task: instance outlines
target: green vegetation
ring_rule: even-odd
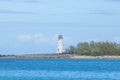
[[[76,45],[78,46],[70,46],[67,50],[66,48],[65,53],[70,54],[86,55],[93,56],[100,56],[111,55],[109,56],[116,55],[114,56],[119,55],[120,55],[120,44],[119,44],[115,42],[107,42],[109,41],[103,42],[96,42],[92,41],[90,42],[81,42]]]

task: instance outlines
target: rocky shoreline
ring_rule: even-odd
[[[120,59],[120,56],[86,56],[84,55],[85,56],[81,55],[83,56],[79,55],[72,54],[74,55],[70,54],[25,54],[23,55],[11,55],[1,56],[0,58],[66,58],[79,59],[94,59],[95,58],[100,59],[107,58],[105,59],[109,58],[107,59],[111,58],[116,59]]]
[[[66,54],[25,54],[23,55],[11,55],[1,56],[0,58],[70,58],[74,55]]]

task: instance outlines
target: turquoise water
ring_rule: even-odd
[[[120,59],[0,59],[0,80],[120,80]]]

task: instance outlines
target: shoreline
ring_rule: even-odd
[[[120,56],[74,56],[70,58],[77,59],[120,59]]]
[[[11,55],[5,56],[1,56],[0,59],[3,58],[63,58],[76,59],[120,59],[120,56],[90,56],[82,55],[78,55],[72,54],[74,55],[70,54],[26,54],[22,55]]]

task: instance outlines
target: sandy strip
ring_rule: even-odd
[[[80,59],[78,58],[83,59],[88,59],[86,58],[90,59],[95,58],[100,58],[100,59],[104,58],[108,58],[109,60],[109,58],[113,59],[111,58],[116,59],[120,59],[120,56],[75,56],[77,55],[70,57],[72,58],[76,58]]]

